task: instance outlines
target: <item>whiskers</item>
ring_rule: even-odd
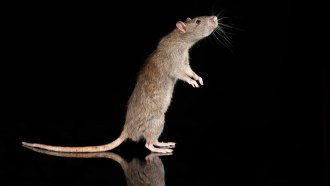
[[[228,49],[232,52],[233,52],[233,45],[232,36],[234,35],[236,31],[243,31],[232,24],[228,23],[230,19],[230,17],[224,17],[226,16],[219,17],[222,13],[224,11],[222,11],[216,15],[218,18],[218,25],[214,32],[212,34],[217,42],[219,43]]]

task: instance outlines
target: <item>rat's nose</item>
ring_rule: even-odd
[[[217,23],[218,21],[217,17],[216,16],[212,16],[211,18],[214,23]]]

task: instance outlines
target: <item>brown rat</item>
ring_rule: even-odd
[[[35,147],[52,151],[67,152],[98,152],[112,150],[118,146],[127,139],[138,142],[141,138],[146,140],[145,146],[152,152],[165,153],[173,152],[171,148],[175,146],[175,142],[159,142],[158,139],[164,129],[165,114],[170,104],[174,88],[178,79],[186,82],[196,88],[203,84],[202,78],[195,73],[191,68],[189,64],[189,50],[195,43],[208,36],[218,27],[218,20],[216,16],[201,16],[193,19],[188,18],[185,22],[180,21],[176,23],[176,28],[167,35],[162,38],[158,44],[157,48],[148,58],[138,76],[136,85],[131,96],[128,101],[126,120],[122,131],[119,137],[112,142],[107,144],[98,146],[72,147],[52,146],[48,145],[22,142],[25,146]]]

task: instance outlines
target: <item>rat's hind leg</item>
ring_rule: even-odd
[[[158,139],[162,132],[164,127],[165,117],[163,113],[158,113],[160,114],[156,115],[151,119],[147,122],[148,128],[149,129],[145,130],[143,134],[146,140],[146,144],[145,145],[150,151],[160,153],[168,153],[174,151],[168,147],[171,144],[173,145],[174,143],[168,143],[170,144],[164,143],[162,143],[158,142]],[[158,148],[158,147],[162,147],[163,148]]]
[[[162,142],[156,141],[155,144],[155,146],[162,147],[175,148],[175,142]]]

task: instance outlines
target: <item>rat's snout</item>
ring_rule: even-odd
[[[218,23],[218,20],[217,16],[213,16],[212,15],[211,20],[217,27]]]

